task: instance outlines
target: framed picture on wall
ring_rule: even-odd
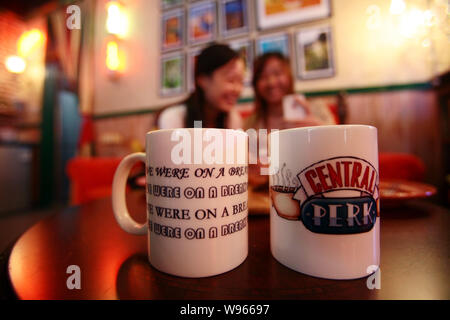
[[[296,33],[296,49],[297,71],[298,77],[302,79],[314,79],[334,76],[335,72],[333,56],[331,28],[327,25],[322,27],[309,28],[301,30]]]
[[[187,86],[188,92],[190,92],[194,90],[195,86],[194,73],[195,75],[195,66],[197,59],[197,58],[200,53],[202,49],[203,48],[195,48],[188,52],[187,57]]]
[[[163,10],[169,9],[183,4],[184,0],[161,0],[161,6]]]
[[[185,83],[185,58],[183,52],[175,52],[177,53],[166,54],[161,57],[161,73],[160,96],[171,96],[180,94],[184,93]]]
[[[161,47],[162,51],[172,50],[181,48],[184,44],[184,32],[185,28],[184,17],[184,9],[177,9],[170,11],[164,12],[162,16],[162,42]]]
[[[215,40],[216,20],[216,3],[211,1],[204,1],[200,2],[196,2],[191,4],[188,10],[188,33],[189,45],[197,44],[209,42]]]
[[[253,66],[253,60],[254,56],[253,51],[253,45],[251,40],[249,39],[239,39],[241,40],[236,40],[229,43],[230,47],[234,50],[238,52],[241,57],[243,58],[245,65],[245,72],[244,83],[248,86],[251,82]]]
[[[246,33],[249,31],[249,27],[248,10],[247,0],[220,0],[219,6],[219,12],[220,32],[221,36],[225,38]]]
[[[288,57],[290,54],[290,50],[289,35],[286,33],[277,33],[279,34],[274,34],[263,36],[256,40],[256,49],[257,55],[261,55],[268,52],[279,52]]]
[[[329,17],[331,14],[331,9],[330,0],[256,0],[256,12],[258,27],[261,29],[266,29],[278,27],[296,23],[314,20]]]

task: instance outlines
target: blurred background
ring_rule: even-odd
[[[1,4],[0,11],[0,216],[58,205],[78,204],[100,197],[108,196],[113,172],[120,158],[131,152],[143,150],[145,133],[155,128],[156,113],[164,107],[184,100],[192,87],[192,71],[195,55],[208,43],[214,41],[229,43],[246,57],[249,77],[253,59],[260,53],[278,49],[290,57],[296,92],[304,94],[312,105],[325,105],[333,111],[338,123],[375,125],[379,131],[379,151],[387,156],[406,155],[419,162],[420,171],[412,174],[415,179],[438,187],[437,202],[448,206],[450,179],[449,153],[450,33],[448,1],[442,0],[341,0],[323,1],[261,0],[249,1],[129,0],[40,1],[17,0]],[[253,94],[248,77],[246,86],[236,107],[243,117],[253,114]],[[321,5],[317,12],[307,7]]]

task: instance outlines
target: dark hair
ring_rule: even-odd
[[[239,58],[238,53],[231,49],[228,45],[213,43],[201,51],[197,58],[195,65],[194,75],[195,83],[195,91],[186,99],[187,112],[185,120],[185,126],[188,128],[193,126],[195,120],[201,120],[204,118],[205,96],[203,89],[198,85],[198,77],[202,75],[210,76],[215,71],[229,62],[234,59]],[[216,127],[220,128],[224,128],[225,113],[221,112],[216,122]]]
[[[258,118],[262,118],[265,122],[267,119],[267,103],[258,91],[257,89],[257,85],[267,64],[269,60],[273,59],[277,59],[284,65],[290,81],[290,85],[289,87],[288,94],[294,93],[294,82],[290,65],[289,59],[279,52],[268,52],[256,58],[253,68],[253,73],[252,84],[254,91],[255,110],[258,114]]]

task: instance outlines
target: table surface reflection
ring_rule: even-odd
[[[158,271],[149,264],[147,258],[146,237],[130,235],[120,229],[113,216],[110,199],[102,199],[85,205],[65,209],[38,223],[27,231],[15,244],[9,259],[9,274],[12,285],[19,298],[24,299],[446,299],[450,299],[449,274],[449,210],[425,201],[413,202],[400,208],[381,211],[381,289],[368,290],[366,283],[367,278],[352,280],[329,280],[312,277],[290,270],[276,261],[270,253],[268,216],[249,215],[249,254],[245,262],[232,271],[213,277],[194,279],[176,277]],[[134,217],[142,223],[145,219],[145,196],[143,191],[132,191],[127,196],[128,206]],[[68,289],[66,282],[70,275],[66,272],[69,265],[78,265],[81,271],[81,289]]]

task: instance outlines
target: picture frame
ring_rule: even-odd
[[[172,9],[172,8],[180,6],[184,3],[184,0],[161,0],[161,6],[162,10]]]
[[[203,48],[195,48],[191,50],[190,50],[187,55],[187,89],[189,93],[195,89],[195,78],[194,80],[195,72],[195,67],[196,59],[201,52]]]
[[[252,77],[253,71],[254,51],[254,47],[253,43],[250,39],[244,38],[246,39],[240,39],[229,42],[229,46],[239,54],[243,59],[245,63],[245,69],[244,84],[247,86],[251,84]]]
[[[185,13],[183,9],[177,9],[169,11],[162,13],[161,26],[161,51],[165,52],[182,48],[185,42],[184,40],[185,36]]]
[[[161,56],[160,83],[160,96],[165,97],[178,95],[184,93],[185,85],[185,57],[184,53],[180,51],[167,54]]]
[[[290,38],[288,33],[277,33],[273,34],[266,35],[259,37],[256,41],[256,54],[259,56],[265,53],[270,52],[278,52],[282,53],[286,57],[290,56]]]
[[[335,75],[335,71],[332,36],[332,31],[330,26],[323,26],[319,27],[309,28],[297,31],[295,36],[296,42],[297,77],[301,79],[314,79],[331,77]]]
[[[205,43],[210,42],[215,40],[217,24],[216,2],[212,1],[204,1],[200,2],[195,2],[191,4],[188,9],[188,24],[187,28],[189,45],[193,45]]]
[[[219,5],[219,23],[220,35],[224,38],[228,38],[248,33],[250,29],[249,26],[248,0],[220,0]]]
[[[302,0],[256,0],[256,12],[258,28],[262,30],[284,26],[302,22],[310,21],[330,17],[331,15],[331,5],[330,0],[312,0],[308,1]]]

